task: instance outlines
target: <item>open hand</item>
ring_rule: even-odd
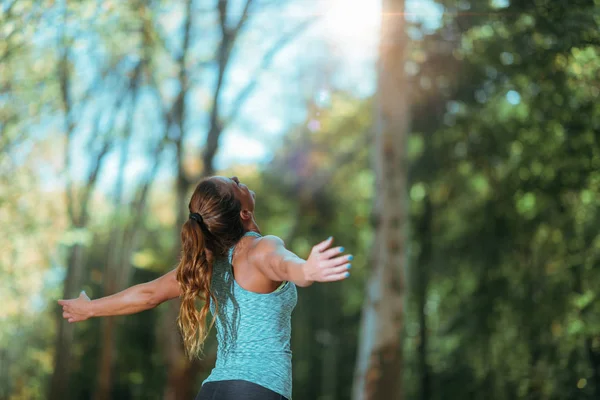
[[[58,300],[58,304],[62,305],[63,309],[63,318],[67,319],[69,323],[74,322],[84,321],[90,317],[89,311],[89,307],[90,299],[85,292],[86,291],[81,291],[80,295],[77,299],[63,300]]]
[[[326,240],[314,246],[306,262],[303,267],[305,278],[310,281],[325,282],[338,281],[347,278],[349,274],[348,270],[352,264],[348,263],[353,259],[353,255],[341,255],[344,251],[343,247],[330,248],[333,243],[333,238],[331,237]]]

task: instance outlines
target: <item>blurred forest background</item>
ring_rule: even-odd
[[[55,299],[76,297],[83,288],[93,299],[157,277],[177,265],[179,233],[191,191],[201,177],[213,174],[236,175],[257,192],[257,219],[263,232],[281,236],[292,250],[305,257],[312,245],[330,235],[356,256],[349,280],[301,289],[293,320],[294,400],[381,399],[532,399],[600,399],[600,30],[600,0],[320,0],[155,0],[105,1],[2,0],[0,16],[0,399],[192,399],[214,364],[214,335],[201,362],[187,363],[176,326],[177,301],[128,317],[97,319],[71,325],[63,321]]]

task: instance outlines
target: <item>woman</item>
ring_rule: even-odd
[[[254,219],[255,193],[235,177],[211,177],[199,182],[189,203],[190,219],[184,223],[181,233],[182,246],[181,257],[177,268],[154,281],[133,286],[111,296],[90,300],[83,291],[78,299],[57,301],[63,308],[63,317],[72,323],[95,317],[132,314],[155,307],[163,302],[178,297],[182,300],[178,320],[187,354],[192,357],[201,353],[203,344],[212,325],[216,323],[218,344],[216,366],[204,382],[196,400],[272,400],[291,399],[292,387],[290,339],[291,331],[291,314],[297,302],[296,286],[306,287],[315,282],[338,281],[349,277],[351,255],[343,255],[343,247],[331,248],[333,241],[331,237],[313,247],[308,259],[304,260],[285,248],[282,240],[274,236],[262,236]],[[197,310],[194,303],[197,298],[205,300],[201,310]],[[210,326],[206,329],[205,320],[209,310],[213,316]]]

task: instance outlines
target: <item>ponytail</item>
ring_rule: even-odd
[[[177,269],[177,277],[181,290],[181,304],[177,322],[183,337],[185,350],[190,359],[202,355],[203,345],[211,328],[215,322],[217,313],[215,312],[209,327],[206,327],[206,318],[210,310],[211,299],[216,309],[218,305],[216,298],[210,289],[213,272],[213,259],[221,257],[226,257],[228,249],[240,240],[244,233],[244,227],[240,218],[241,204],[232,191],[226,187],[220,186],[211,178],[206,178],[198,184],[188,205],[190,213],[189,218],[183,225],[181,232],[181,256]],[[203,303],[199,312],[195,304],[197,298]]]
[[[207,231],[202,227],[202,221],[193,218],[186,221],[182,227],[181,236],[182,243],[181,256],[177,269],[177,279],[181,287],[181,305],[177,322],[182,334],[186,353],[190,359],[202,354],[203,346],[209,331],[215,323],[215,316],[206,330],[206,318],[210,309],[209,296],[217,307],[217,301],[210,288],[213,270],[212,265],[212,258],[209,260],[206,242]],[[197,309],[195,303],[196,297],[204,302],[199,312]]]

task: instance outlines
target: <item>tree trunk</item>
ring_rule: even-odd
[[[94,400],[108,400],[111,398],[112,376],[115,346],[114,341],[115,317],[106,317],[101,320],[101,342],[100,347],[101,351],[99,361],[97,385],[94,395]],[[112,221],[115,227],[112,232],[108,247],[108,257],[103,276],[103,296],[111,295],[119,291],[119,286],[117,283],[116,275],[119,267],[126,267],[120,264],[121,254],[124,250],[123,246],[124,238],[123,229],[117,221]]]
[[[401,336],[403,324],[403,308],[406,224],[408,220],[406,194],[407,166],[405,160],[405,141],[409,128],[408,88],[404,74],[404,61],[408,42],[404,30],[404,0],[384,0],[382,10],[382,29],[379,64],[375,138],[373,157],[376,177],[376,192],[374,208],[375,240],[372,247],[371,266],[363,310],[353,393],[353,400],[372,399],[402,399],[402,365]]]
[[[140,62],[134,71],[130,86],[132,90],[128,113],[128,117],[125,137],[123,138],[118,171],[115,187],[114,201],[116,208],[113,218],[110,239],[108,245],[108,254],[103,275],[103,296],[108,296],[125,289],[128,285],[129,280],[119,279],[122,270],[130,270],[129,258],[131,249],[125,246],[126,241],[127,225],[120,222],[127,218],[123,214],[124,202],[125,170],[127,165],[130,146],[134,128],[135,114],[140,75],[145,62]],[[101,320],[101,353],[99,361],[97,387],[94,393],[94,400],[109,400],[112,384],[112,374],[114,359],[113,355],[115,350],[114,337],[116,322],[114,317],[107,317]],[[140,224],[135,221],[133,225],[137,228]]]
[[[335,292],[324,286],[319,286],[316,293],[319,301],[323,304],[328,304],[329,306],[316,310],[320,315],[322,332],[320,343],[324,348],[321,352],[321,377],[320,400],[335,400],[336,398],[338,371],[338,352],[339,342],[336,330],[335,321],[335,314],[340,312],[335,296]]]
[[[193,0],[187,0],[183,34],[182,52],[178,60],[178,78],[180,85],[180,92],[172,108],[173,124],[179,132],[175,140],[177,161],[176,194],[176,222],[174,231],[175,237],[180,237],[180,230],[184,221],[184,211],[189,183],[185,175],[183,145],[186,131],[185,127],[186,117],[186,100],[189,87],[189,80],[187,68],[187,58],[190,45],[193,14],[192,8]],[[165,400],[175,400],[193,398],[195,390],[193,386],[197,369],[197,363],[190,363],[185,354],[182,341],[176,325],[180,302],[178,298],[169,302],[162,325],[168,328],[165,334],[164,347],[168,370],[167,375],[167,382],[163,396]],[[175,259],[179,258],[180,248],[179,243],[174,251]]]
[[[48,400],[63,399],[67,398],[66,393],[69,381],[70,364],[72,356],[72,350],[73,332],[74,326],[62,317],[62,309],[57,309],[58,325],[58,330],[55,345],[54,372],[51,377]],[[76,244],[71,248],[68,260],[66,279],[64,284],[63,297],[65,299],[74,298],[78,296],[78,291],[81,285],[84,260],[84,249],[82,244]]]
[[[426,309],[427,292],[429,279],[429,271],[431,264],[432,243],[431,238],[432,232],[431,228],[432,220],[432,205],[428,194],[423,200],[425,208],[424,214],[421,218],[421,225],[417,236],[421,238],[421,250],[415,270],[415,287],[420,333],[419,331],[418,360],[420,379],[420,394],[421,400],[429,400],[430,396],[430,379],[429,366],[427,361],[428,343]]]
[[[102,320],[101,345],[100,343],[101,352],[99,364],[97,386],[96,390],[94,393],[94,400],[108,400],[111,398],[112,376],[114,345],[114,333],[115,321],[114,317],[107,317]],[[116,292],[113,291],[111,294]]]
[[[153,182],[158,170],[160,155],[164,148],[164,138],[157,145],[153,155],[155,163],[144,179],[143,185],[138,189],[138,193],[130,204],[122,207],[128,209],[134,210],[134,214],[125,226],[119,227],[116,219],[113,223],[116,227],[111,236],[112,240],[109,246],[109,255],[104,280],[104,294],[109,295],[125,289],[130,285],[132,267],[131,262],[131,256],[138,246],[138,238],[142,224],[150,187]],[[102,318],[101,349],[98,377],[97,389],[93,396],[95,400],[111,399],[112,378],[114,359],[113,355],[115,346],[114,339],[114,334],[121,321],[117,320],[112,317]],[[121,185],[123,181],[124,164],[119,173]]]
[[[193,398],[198,390],[193,386],[201,363],[195,362],[190,362],[186,356],[181,338],[175,322],[179,313],[180,303],[180,299],[174,299],[168,303],[168,308],[165,314],[167,322],[163,325],[167,327],[165,346],[168,365],[167,384],[164,396],[164,400],[170,400],[189,399]],[[183,209],[187,196],[187,182],[181,169],[176,182],[177,209],[176,230],[175,234],[179,237],[179,231],[185,220]],[[183,169],[183,160],[180,160],[179,168]],[[177,252],[181,248],[177,245]]]
[[[228,0],[220,0],[217,5],[222,36],[217,55],[218,71],[217,81],[214,88],[210,118],[210,124],[203,156],[203,167],[202,178],[214,174],[214,158],[218,149],[220,137],[223,129],[219,105],[225,75],[230,59],[231,51],[239,33],[247,18],[252,0],[247,0],[237,24],[232,28],[227,27]],[[189,79],[186,70],[186,57],[190,42],[190,32],[192,21],[192,1],[188,0],[184,30],[184,39],[182,56],[179,61],[179,78],[181,91],[173,108],[173,122],[179,129],[179,136],[176,140],[176,151],[178,162],[178,166],[176,182],[176,207],[177,219],[175,233],[179,238],[180,230],[187,217],[188,188],[192,183],[186,174],[183,163],[183,148],[186,116],[185,111],[185,105]],[[196,390],[193,385],[200,368],[207,366],[205,362],[190,362],[185,355],[183,344],[177,329],[172,329],[167,332],[166,346],[168,365],[168,378],[167,386],[164,396],[165,400],[175,400],[187,398],[191,398]],[[170,303],[165,316],[169,324],[176,319],[179,311],[180,301],[176,299]],[[179,255],[179,245],[175,253]]]
[[[584,338],[583,342],[584,350],[587,355],[591,372],[590,382],[593,388],[593,398],[600,398],[600,352],[594,345],[594,338],[592,333],[588,333]],[[574,283],[574,291],[581,295],[584,293],[584,265],[578,265],[571,268],[571,272]],[[585,320],[585,315],[584,310],[580,310],[581,318]]]
[[[591,379],[593,386],[593,398],[600,398],[600,351],[597,350],[593,344],[593,338],[589,337],[585,337],[585,345],[589,360],[592,371]]]

